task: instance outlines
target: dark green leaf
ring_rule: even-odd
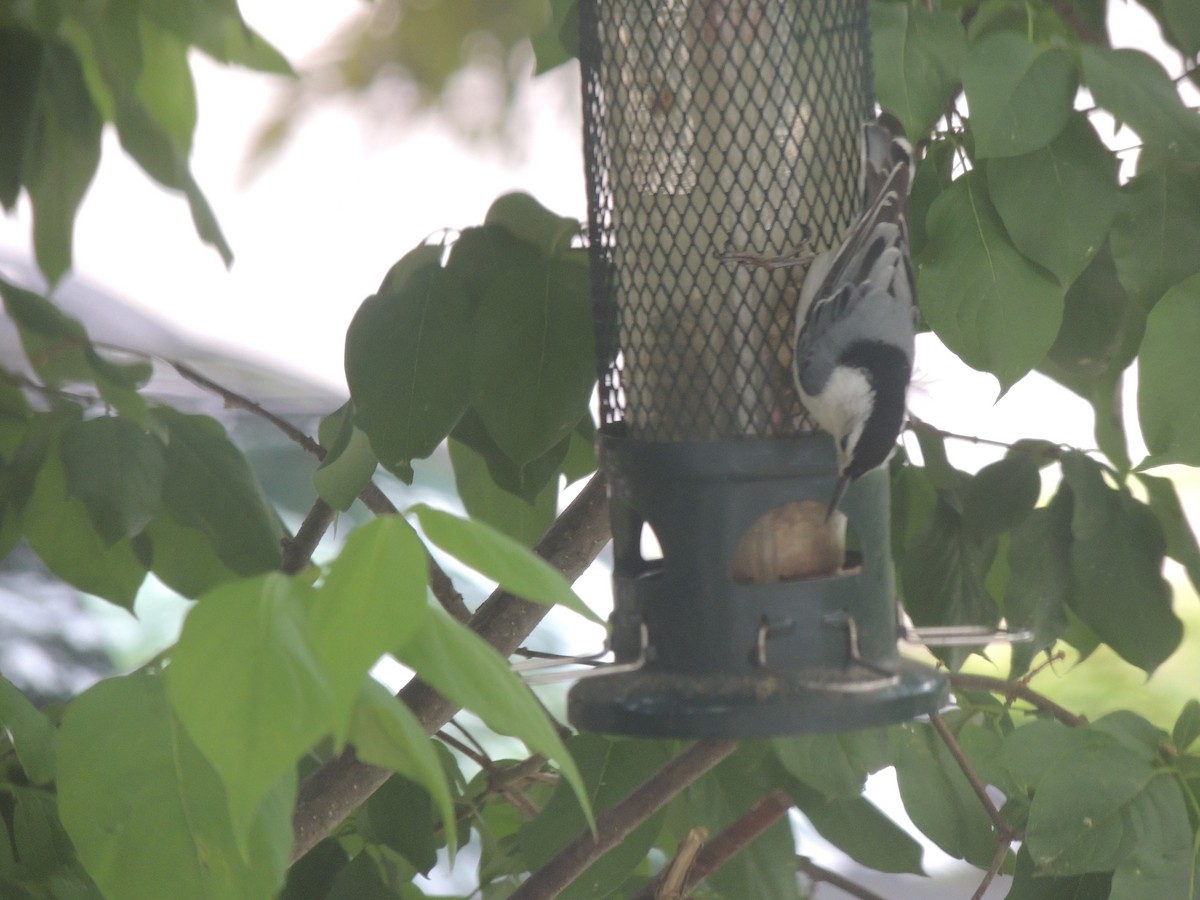
[[[367,299],[359,308],[347,333],[345,368],[355,408],[356,423],[367,434],[377,458],[389,469],[401,471],[414,459],[427,457],[441,443],[466,409],[469,395],[472,304],[459,280],[428,257],[430,248],[419,248],[400,262],[412,259],[412,267],[394,270],[384,282],[388,289]]]
[[[90,346],[87,334],[82,325],[75,319],[62,313],[56,306],[42,296],[0,279],[0,292],[7,312],[20,332],[22,346],[30,363],[48,387],[56,387],[65,382],[90,380],[91,370],[86,353]]]
[[[1171,607],[1171,587],[1161,573],[1166,544],[1156,517],[1150,509],[1133,498],[1126,489],[1111,489],[1104,479],[1100,466],[1080,452],[1071,452],[1062,459],[1063,476],[1074,493],[1072,532],[1074,540],[1071,556],[1071,608],[1106,643],[1129,662],[1150,673],[1177,648],[1182,636],[1182,626]]]
[[[518,737],[531,749],[556,762],[565,778],[580,799],[590,823],[591,811],[587,804],[586,791],[578,770],[537,700],[490,645],[472,631],[454,620],[438,606],[432,606],[426,623],[415,637],[396,650],[395,655],[441,694],[475,713],[493,730]]]
[[[68,495],[83,502],[98,533],[108,546],[139,533],[160,507],[166,467],[164,448],[161,442],[134,423],[109,416],[74,423],[65,429],[60,440],[60,451],[65,468]]]
[[[1053,273],[1064,287],[1071,285],[1102,246],[1115,214],[1117,194],[1117,160],[1099,139],[1084,114],[1072,113],[1064,129],[1049,145],[1020,156],[990,160],[986,168],[989,195],[1015,246],[1027,257]]]
[[[916,141],[927,135],[935,122],[944,112],[958,89],[967,52],[966,37],[958,17],[948,11],[928,9],[903,3],[871,2],[870,12],[875,92],[881,106],[899,119],[910,139]]]
[[[153,117],[143,104],[131,97],[118,97],[115,119],[121,145],[149,176],[165,187],[183,193],[188,202],[196,232],[202,240],[216,249],[227,267],[233,262],[233,252],[223,234],[212,210],[189,169],[185,153],[178,148],[170,135]]]
[[[792,792],[797,807],[821,835],[860,864],[880,872],[923,874],[921,845],[909,834],[863,797],[831,799],[801,786],[802,790]]]
[[[1018,677],[1025,672],[1035,654],[1049,647],[1066,632],[1067,622],[1065,605],[1069,594],[1070,572],[1072,495],[1069,489],[1061,489],[1048,506],[1035,510],[1013,532],[1008,546],[1009,582],[1004,597],[1004,614],[1011,629],[1029,629],[1033,634],[1033,641],[1014,646],[1009,677]]]
[[[920,831],[947,853],[981,867],[987,867],[995,853],[996,843],[991,822],[959,766],[937,734],[928,725],[908,725],[899,731],[896,771],[900,795],[909,816]]]
[[[283,891],[279,896],[279,900],[324,900],[338,874],[348,864],[349,856],[337,838],[326,838],[295,862],[288,870],[286,883]]]
[[[501,224],[491,224],[464,229],[452,245],[446,263],[446,268],[462,281],[476,304],[496,277],[507,268],[540,264],[545,255],[535,246]]]
[[[562,470],[574,433],[553,446],[539,457],[521,465],[512,461],[489,434],[483,421],[473,409],[468,409],[451,433],[451,437],[483,457],[491,481],[499,488],[532,504],[558,477]]]
[[[424,729],[411,711],[393,695],[374,681],[369,681],[359,696],[350,725],[349,738],[358,757],[368,763],[390,769],[420,787],[432,802],[446,827],[444,831],[452,855],[457,845],[453,802],[444,771]],[[377,813],[371,817],[378,824],[381,815]],[[414,865],[420,866],[419,861],[408,857]]]
[[[0,732],[6,734],[25,774],[33,784],[44,786],[53,781],[55,776],[57,732],[44,714],[34,707],[29,701],[8,679],[0,675]]]
[[[532,547],[541,537],[555,519],[558,493],[557,485],[547,484],[537,495],[535,501],[531,504],[498,486],[491,474],[486,459],[470,447],[451,438],[448,445],[455,478],[455,486],[469,515],[497,529],[526,547]]]
[[[1190,747],[1200,736],[1200,702],[1195,699],[1190,699],[1181,711],[1174,725],[1172,733],[1172,741],[1179,752],[1186,752]]]
[[[305,583],[274,574],[221,586],[204,596],[188,615],[167,671],[167,685],[173,707],[188,733],[225,784],[234,832],[240,843],[249,838],[258,809],[282,778],[291,774],[300,755],[333,727],[333,699],[329,686],[306,639],[308,628],[306,614],[313,590]]]
[[[1169,33],[1174,39],[1177,47],[1187,56],[1194,56],[1200,52],[1200,7],[1188,0],[1163,0],[1162,7]]]
[[[78,59],[70,48],[58,41],[46,45],[41,67],[42,86],[38,108],[38,119],[26,160],[25,184],[33,209],[34,246],[39,266],[50,283],[56,282],[71,266],[73,229],[76,212],[99,164],[102,118],[93,103]]]
[[[1113,256],[1120,279],[1133,300],[1147,310],[1170,288],[1200,271],[1200,257],[1194,250],[1200,243],[1200,173],[1168,161],[1160,165],[1143,171],[1122,187],[1110,240]]]
[[[1063,290],[1039,268],[1033,265],[1013,246],[987,194],[983,172],[975,170],[956,181],[931,207],[927,223],[928,244],[917,265],[922,315],[937,335],[970,366],[994,374],[1005,390],[1041,361],[1052,345],[1062,320]]]
[[[250,826],[246,841],[235,841],[227,809],[225,786],[173,717],[160,681],[147,675],[105,680],[70,703],[62,723],[58,775],[59,806],[63,822],[88,872],[106,895],[131,900],[211,900],[218,897],[270,897],[282,885],[291,850],[290,810],[294,799],[294,781],[275,787]],[[218,708],[230,698],[221,695],[212,702]]]
[[[612,738],[582,733],[568,740],[566,747],[579,766],[593,810],[603,810],[623,799],[668,760],[665,744],[658,742]],[[660,808],[611,851],[587,868],[560,896],[565,900],[597,900],[611,895],[645,858],[661,828],[665,810]],[[522,857],[532,872],[549,861],[560,848],[586,831],[588,825],[577,801],[567,785],[560,784],[538,816],[521,827],[519,841]]]
[[[353,405],[349,401],[321,421],[319,431],[320,443],[329,451],[313,474],[313,484],[319,496],[335,509],[346,511],[374,476],[378,463],[366,434],[354,425]]]
[[[586,259],[582,251],[572,251],[568,256],[535,266],[509,267],[494,280],[483,297],[474,323],[475,337],[471,363],[472,403],[493,439],[512,461],[520,466],[537,459],[569,435],[585,413],[595,377],[590,289]]]
[[[983,541],[1015,528],[1027,517],[1037,503],[1042,488],[1037,464],[1026,454],[1014,454],[981,468],[965,486],[963,497],[963,526],[975,540]]]
[[[535,74],[542,74],[578,56],[579,44],[578,0],[550,0],[551,19],[541,31],[532,35],[532,43],[536,61]]]
[[[141,561],[128,540],[122,540],[110,545],[96,532],[90,515],[82,502],[68,497],[66,475],[61,460],[55,454],[44,462],[38,474],[33,493],[25,509],[26,539],[52,572],[77,588],[130,609],[146,573],[146,565]]]
[[[1106,871],[1075,876],[1057,876],[1047,875],[1039,871],[1026,844],[1022,844],[1017,853],[1015,869],[1008,900],[1062,900],[1066,898],[1073,900],[1110,900],[1112,874]]]
[[[176,35],[181,41],[198,47],[211,57],[221,62],[242,65],[256,70],[278,74],[294,74],[288,62],[278,51],[247,25],[242,18],[235,2],[197,2],[189,0],[143,0],[142,11],[145,16]]]
[[[1196,275],[1170,289],[1150,312],[1139,356],[1138,410],[1141,427],[1150,456],[1139,465],[1145,467],[1171,463],[1200,464],[1200,408],[1191,389],[1200,377],[1200,356],[1195,351],[1200,335],[1200,275]]]
[[[827,798],[847,798],[860,796],[868,776],[891,762],[888,752],[888,730],[879,728],[819,735],[800,735],[774,739],[770,743],[773,752],[788,773]]]
[[[478,521],[461,518],[423,504],[416,504],[409,509],[417,517],[425,534],[431,542],[460,561],[496,582],[507,591],[527,600],[549,606],[562,605],[584,617],[603,625],[603,620],[580,600],[564,577],[546,561],[504,534]]]
[[[1174,484],[1171,479],[1139,473],[1137,477],[1146,489],[1149,505],[1158,520],[1166,540],[1166,554],[1183,566],[1194,588],[1200,591],[1200,547],[1182,506]]]
[[[1080,50],[1085,82],[1100,107],[1111,113],[1116,120],[1130,126],[1147,144],[1165,148],[1176,147],[1194,156],[1200,151],[1200,118],[1184,104],[1175,85],[1159,63],[1146,53],[1132,49],[1114,49],[1086,44]]]
[[[308,611],[309,643],[331,691],[339,724],[333,729],[339,740],[344,736],[355,702],[371,668],[384,653],[409,640],[425,623],[428,613],[426,590],[428,580],[426,550],[410,525],[400,516],[381,516],[353,531],[327,573]]]
[[[984,37],[971,50],[964,65],[963,84],[970,111],[970,127],[975,139],[975,152],[982,158],[1017,156],[1046,146],[1061,132],[1072,112],[1077,86],[1075,67],[1069,55],[1058,47],[1034,44],[1019,34],[1002,31]]]
[[[16,860],[35,877],[45,878],[69,865],[73,855],[71,844],[60,823],[53,795],[46,791],[23,786],[6,786],[6,793],[10,793],[12,804],[12,837]]]
[[[417,871],[427,876],[436,863],[439,846],[437,828],[438,824],[429,795],[420,784],[398,775],[390,778],[371,797],[356,815],[356,825],[360,835],[368,843],[381,844],[394,850]],[[452,827],[445,832],[452,836],[456,830]]]
[[[202,531],[178,524],[170,515],[162,513],[149,522],[143,534],[151,543],[151,569],[157,578],[172,590],[187,598],[194,598],[219,584],[234,580],[240,576],[225,565],[216,554],[214,547]]]
[[[926,225],[929,209],[943,191],[950,187],[956,156],[956,145],[945,139],[932,139],[927,147],[925,158],[917,169],[910,192],[910,215],[909,219],[911,251],[914,260],[923,252],[927,240]]]
[[[257,479],[244,457],[228,439],[219,423],[205,416],[188,416],[166,407],[155,410],[155,418],[169,430],[166,453],[167,471],[163,488],[163,507],[179,524],[196,529],[204,534],[223,563],[239,575],[251,575],[276,568],[279,562],[281,529]]]
[[[36,117],[39,81],[45,44],[36,35],[22,28],[6,25],[0,27],[0,204],[6,211],[11,212],[23,183],[27,154],[31,145]]]
[[[550,260],[567,256],[573,239],[582,232],[578,219],[556,215],[527,193],[515,192],[500,196],[493,203],[485,216],[485,226],[497,226],[505,228],[518,238],[531,244]]]
[[[964,529],[962,518],[944,502],[939,502],[931,521],[916,534],[906,549],[902,574],[905,608],[916,625],[972,625],[994,627],[1001,616],[995,601],[988,592],[984,581],[995,551],[980,545]],[[952,666],[960,665],[966,654],[962,648],[952,648],[944,655]]]

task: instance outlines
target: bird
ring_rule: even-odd
[[[906,395],[912,372],[916,325],[916,283],[909,252],[908,215],[913,168],[912,150],[897,119],[885,114],[863,126],[863,153],[861,175],[863,211],[839,246],[805,260],[800,253],[766,259],[744,253],[726,254],[723,259],[772,268],[809,263],[796,307],[792,362],[794,382],[803,405],[817,425],[835,439],[838,478],[827,507],[826,522],[834,515],[849,484],[887,461],[903,427],[906,411]]]

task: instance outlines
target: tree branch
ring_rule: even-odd
[[[882,896],[854,882],[842,875],[818,865],[805,857],[797,857],[797,867],[799,871],[808,876],[813,883],[827,883],[860,900],[886,900]]]
[[[930,716],[931,724],[951,753],[992,822],[999,839],[1006,844],[1016,837],[1016,833],[1003,817],[986,791],[986,787],[974,770],[954,735],[940,715],[935,713]]]
[[[298,859],[329,833],[388,779],[392,772],[360,762],[349,748],[342,755],[323,764],[300,784],[293,821],[294,839],[293,860]],[[587,568],[610,538],[605,479],[598,472],[574,501],[563,512],[534,549],[572,583]],[[497,589],[472,616],[468,625],[504,656],[509,657],[550,610]],[[459,707],[416,679],[400,690],[399,697],[410,707],[429,734],[439,730],[457,711]]]
[[[283,552],[279,568],[282,573],[290,575],[299,573],[311,563],[311,555],[334,519],[335,510],[318,497],[293,538],[283,539]]]
[[[1038,709],[1048,713],[1061,722],[1071,727],[1081,727],[1087,724],[1087,718],[1071,712],[1043,695],[1035,691],[1022,681],[1012,681],[990,676],[965,673],[950,673],[949,678],[952,687],[968,690],[979,690],[1003,695],[1010,704],[1017,699],[1023,700]]]
[[[732,823],[699,850],[678,894],[672,895],[666,892],[669,867],[634,896],[631,900],[668,900],[668,898],[688,896],[707,876],[718,869],[786,814],[793,804],[792,800],[783,790],[775,789],[756,802],[751,809]]]
[[[509,900],[547,900],[556,896],[596,860],[623,840],[638,826],[685,788],[693,783],[736,749],[736,741],[700,741],[691,744],[618,803],[596,815],[596,834],[587,831],[569,843],[511,894]]]

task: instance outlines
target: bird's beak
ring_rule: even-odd
[[[851,480],[849,476],[842,474],[838,479],[831,499],[828,504],[825,522],[828,523],[836,510]]]

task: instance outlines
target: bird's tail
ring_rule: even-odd
[[[862,181],[864,209],[869,209],[885,190],[895,190],[899,198],[906,199],[910,189],[913,171],[911,146],[904,136],[904,131],[898,120],[884,112],[876,121],[864,125],[864,151]]]

